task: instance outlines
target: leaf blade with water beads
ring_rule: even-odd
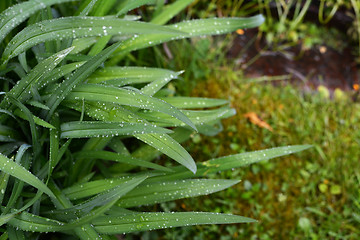
[[[83,81],[94,71],[98,68],[100,64],[104,62],[110,55],[121,43],[116,43],[111,46],[107,48],[97,55],[93,57],[88,61],[79,67],[70,78],[66,79],[55,91],[48,100],[46,104],[50,109],[47,115],[47,119],[49,119],[55,110],[58,106],[65,98],[71,91],[75,86]]]
[[[97,137],[102,136],[102,137],[122,135],[133,135],[149,133],[168,133],[172,131],[170,130],[154,126],[150,124],[146,125],[138,123],[114,122],[87,121],[86,122],[76,121],[74,122],[63,123],[61,126],[61,138],[84,138]]]
[[[130,11],[143,5],[148,4],[153,4],[157,1],[155,0],[139,0],[135,1],[131,0],[123,0],[118,4],[117,9],[118,12],[117,12],[116,16],[119,16],[125,14]]]
[[[224,99],[203,98],[199,97],[161,97],[161,99],[176,107],[180,109],[191,109],[208,108],[221,106],[227,104],[229,104],[229,101]]]
[[[116,153],[108,151],[81,151],[73,154],[75,158],[77,157],[90,159],[94,159],[94,158],[102,160],[108,160],[126,164],[130,165],[137,166],[154,169],[155,170],[163,171],[167,172],[171,171],[170,169],[154,163],[135,158],[124,154]]]
[[[24,29],[15,36],[5,49],[3,53],[2,60],[5,64],[10,59],[16,56],[30,48],[40,43],[53,40],[66,39],[73,39],[85,37],[116,35],[149,34],[180,34],[185,35],[187,34],[178,30],[144,22],[129,21],[110,17],[105,18],[103,17],[66,17],[50,20],[46,20],[29,26]]]
[[[67,100],[76,100],[83,99],[87,101],[103,102],[116,103],[114,104],[126,105],[161,112],[176,118],[185,123],[191,127],[196,130],[196,128],[192,122],[180,111],[169,104],[156,98],[151,97],[138,92],[126,89],[94,84],[83,84],[77,87],[67,96]]]
[[[31,87],[33,86],[38,87],[39,83],[41,83],[44,77],[45,77],[73,50],[72,46],[71,48],[66,49],[55,54],[39,63],[36,67],[31,70],[29,74],[28,74],[23,78],[19,81],[18,80],[17,84],[6,94],[16,99],[22,103],[27,100],[31,97]],[[12,105],[8,101],[8,96],[6,96],[0,104],[1,108],[6,109]]]
[[[135,177],[127,181],[122,184],[118,185],[111,189],[105,191],[91,198],[90,199],[72,207],[67,208],[63,209],[49,211],[47,214],[57,219],[69,221],[70,220],[75,220],[79,217],[85,216],[89,212],[96,207],[102,206],[108,203],[118,199],[126,194],[137,186],[145,180],[148,176],[144,175],[142,176]]]
[[[233,116],[237,113],[232,108],[224,107],[219,109],[209,110],[201,110],[197,111],[191,110],[181,110],[198,128],[204,124],[208,124],[213,122],[219,120]],[[154,112],[138,112],[137,115],[149,121],[157,124],[157,126],[166,127],[171,127],[184,126],[184,124],[176,119],[171,118],[166,115],[162,113]]]
[[[90,181],[91,182],[79,183],[75,184],[62,190],[63,194],[65,194],[70,200],[74,200],[89,197],[111,189],[128,181],[132,179],[131,177],[121,177],[117,178],[105,179]],[[158,174],[153,174],[155,175],[148,175],[151,176],[155,176]]]
[[[245,217],[227,214],[199,212],[172,212],[168,213],[158,212],[145,212],[141,213],[125,213],[119,216],[114,216],[100,217],[91,222],[99,233],[116,234],[128,233],[138,231],[144,231],[168,228],[204,224],[224,224],[237,223],[256,222],[255,220]]]
[[[196,166],[195,162],[189,153],[175,140],[166,134],[142,134],[138,135],[135,135],[135,137],[149,145],[150,149],[156,152],[158,151],[168,156],[186,167],[193,172],[196,172]],[[111,104],[104,109],[101,103],[97,102],[90,102],[86,104],[86,114],[95,119],[103,121],[126,121],[131,123],[142,122],[147,124],[151,124],[141,118],[136,114],[117,105]],[[136,158],[142,159],[147,161],[151,161],[152,159],[146,150],[137,152]],[[66,100],[65,104],[69,107],[81,111],[80,106],[76,104],[76,102],[71,101],[67,102]],[[123,169],[129,169],[127,168],[123,166]]]
[[[280,147],[250,152],[247,152],[213,159],[197,164],[198,171],[194,174],[189,174],[186,169],[180,166],[171,168],[175,172],[163,175],[165,176],[159,176],[148,179],[146,183],[161,181],[168,181],[173,180],[186,179],[194,177],[203,177],[209,174],[216,173],[220,171],[224,171],[245,166],[262,161],[264,161],[278,157],[284,156],[303,151],[311,147],[311,145],[294,145],[290,146]]]
[[[16,216],[9,221],[8,224],[14,227],[16,227],[24,231],[39,232],[63,231],[68,230],[64,225],[65,225],[65,223],[55,220],[38,216],[37,215],[26,212],[22,212],[22,213]]]
[[[137,187],[132,191],[118,201],[116,205],[123,208],[129,208],[143,205],[147,205],[159,203],[176,200],[178,199],[194,197],[202,195],[206,195],[223,190],[231,186],[240,182],[239,180],[208,179],[190,179],[188,180],[178,180],[166,182],[157,182],[149,184],[142,184]]]
[[[19,179],[24,182],[25,182],[39,190],[45,193],[52,198],[56,198],[55,197],[51,190],[40,180],[34,175],[20,165],[19,165],[5,156],[1,154],[0,155],[0,170],[9,174],[14,177]]]
[[[262,24],[264,20],[263,15],[257,15],[252,17],[246,18],[232,18],[206,19],[187,21],[171,25],[167,25],[167,27],[180,30],[186,34],[167,34],[169,35],[161,34],[149,34],[139,35],[124,41],[122,45],[114,52],[114,56],[118,55],[120,56],[112,58],[108,65],[115,65],[122,57],[124,55],[132,51],[152,46],[173,40],[199,36],[210,35],[222,34],[232,32],[240,28],[249,28],[256,27]]]
[[[32,1],[23,2],[15,5],[7,9],[0,14],[0,42],[4,41],[3,40],[9,32],[21,23],[31,15],[37,11],[51,5],[58,3],[63,3],[72,1],[74,0],[30,0]]]
[[[152,82],[158,79],[175,78],[177,77],[179,73],[170,70],[158,68],[138,67],[121,67],[116,66],[112,67],[106,67],[99,70],[95,72],[88,78],[87,83],[97,83],[108,84],[120,87],[121,86],[141,83],[145,83]]]

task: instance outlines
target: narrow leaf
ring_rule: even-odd
[[[4,41],[3,40],[10,31],[20,24],[31,15],[37,11],[51,5],[58,3],[63,3],[72,1],[74,0],[32,0],[20,3],[8,8],[0,14],[0,42]]]
[[[17,178],[27,183],[45,193],[49,196],[53,198],[55,198],[54,194],[51,191],[46,185],[35,176],[23,167],[19,165],[5,156],[1,154],[0,155],[0,170],[11,175],[12,176]]]
[[[112,122],[100,122],[96,121],[94,122],[90,121],[86,122],[71,122],[65,123],[61,125],[61,138],[80,138],[99,137],[103,137],[123,135],[133,135],[149,133],[167,133],[172,132],[169,130],[151,125],[150,124],[146,125],[139,123]]]
[[[137,187],[132,191],[118,201],[117,205],[124,208],[128,208],[159,203],[176,200],[178,199],[194,197],[202,195],[206,195],[223,190],[235,184],[240,182],[237,180],[207,179],[191,179],[189,180],[184,180],[165,182],[159,182],[148,184],[142,184]]]
[[[92,84],[84,84],[77,87],[68,95],[67,100],[74,100],[83,99],[87,101],[104,102],[117,103],[121,105],[125,105],[132,106],[155,111],[162,112],[176,118],[185,123],[191,127],[196,130],[196,128],[192,122],[182,113],[180,111],[169,104],[156,98],[145,95],[140,92],[133,91],[122,88],[118,88],[107,86]]]
[[[118,217],[114,216],[99,217],[92,222],[96,229],[99,233],[116,234],[128,233],[138,231],[144,231],[168,228],[204,224],[222,224],[255,222],[255,220],[245,217],[227,214],[196,212],[173,212],[169,213],[157,212],[147,213],[142,213],[124,214]]]
[[[186,169],[180,166],[172,168],[175,172],[167,174],[163,176],[159,176],[148,179],[147,182],[167,181],[174,180],[185,179],[195,177],[200,177],[205,176],[209,174],[241,167],[258,162],[299,152],[307,149],[313,146],[310,145],[292,145],[294,146],[289,146],[273,148],[269,149],[243,153],[228,156],[214,159],[204,162],[197,164],[198,171],[194,174],[189,173]]]
[[[148,23],[123,20],[111,17],[103,18],[105,17],[65,17],[51,20],[47,20],[28,26],[16,35],[4,50],[2,58],[3,62],[5,62],[32,47],[42,42],[53,40],[77,38],[98,36],[117,35],[146,34],[175,34],[177,33],[186,34],[174,28],[169,28]]]
[[[106,151],[82,151],[74,154],[74,158],[75,157],[90,159],[94,159],[107,160],[114,161],[131,165],[149,168],[167,172],[171,171],[170,169],[150,162],[139,159],[129,156],[123,154]]]

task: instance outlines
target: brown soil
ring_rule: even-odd
[[[284,75],[291,75],[291,82],[302,85],[305,90],[311,90],[322,84],[332,90],[338,88],[345,90],[353,89],[353,85],[359,83],[359,72],[350,48],[346,48],[341,52],[324,45],[315,47],[309,50],[301,52],[300,45],[289,48],[284,52],[276,52],[263,50],[267,48],[264,41],[255,40],[250,46],[246,45],[257,37],[257,29],[251,29],[246,31],[244,35],[237,36],[233,43],[232,47],[228,53],[228,57],[234,60],[244,68],[245,76],[250,77],[275,76]],[[248,66],[245,65],[254,58],[258,57],[255,62]]]

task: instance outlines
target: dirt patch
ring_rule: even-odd
[[[236,37],[230,50],[227,55],[231,59],[237,62],[240,67],[244,68],[245,76],[250,77],[275,76],[284,75],[290,75],[290,82],[303,86],[306,89],[313,89],[322,84],[330,89],[339,88],[345,90],[349,90],[353,89],[354,84],[359,84],[359,77],[357,65],[349,47],[346,48],[341,51],[332,48],[326,45],[317,46],[305,51],[301,51],[301,46],[299,45],[286,49],[286,51],[278,52],[270,51],[263,40],[256,39],[257,33],[256,29],[246,30],[245,34]],[[246,65],[251,62],[251,65]]]

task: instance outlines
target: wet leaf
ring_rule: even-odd
[[[129,208],[137,206],[154,204],[159,203],[170,201],[178,199],[194,197],[202,195],[207,195],[227,188],[239,182],[238,180],[204,179],[193,179],[189,180],[185,180],[165,182],[159,182],[148,184],[142,184],[137,187],[132,191],[118,201],[117,205],[124,208]]]
[[[157,127],[150,125],[146,125],[139,123],[113,122],[108,122],[88,121],[84,122],[76,121],[74,122],[63,123],[61,126],[61,138],[82,138],[99,137],[103,137],[123,135],[133,135],[149,133],[168,133],[172,131],[163,128]]]
[[[114,234],[119,234],[139,231],[143,231],[176,227],[204,224],[225,224],[236,223],[255,222],[255,220],[245,217],[227,214],[196,212],[173,212],[169,213],[157,212],[149,213],[143,212],[145,213],[130,213],[117,216],[112,216],[100,217],[92,222],[99,233]]]

